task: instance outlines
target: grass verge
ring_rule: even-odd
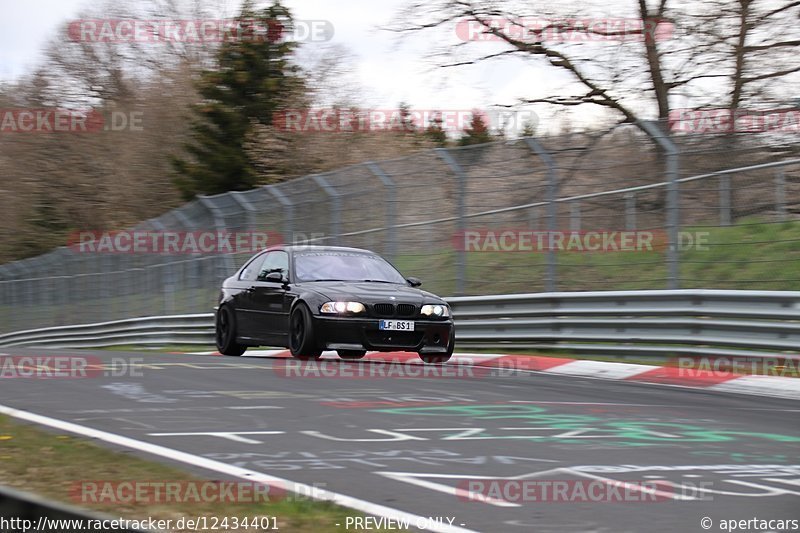
[[[83,505],[81,495],[75,491],[82,481],[103,481],[107,482],[136,481],[144,482],[163,481],[210,481],[192,475],[174,467],[143,459],[128,452],[115,451],[95,444],[89,440],[62,433],[48,431],[16,421],[10,417],[0,414],[0,484],[20,490],[34,493],[49,499],[85,508],[91,512],[138,520],[149,518],[177,520],[182,517],[192,518],[199,517],[275,517],[279,530],[301,533],[309,532],[341,532],[343,527],[336,527],[337,523],[344,525],[347,516],[364,516],[354,511],[325,502],[287,498],[274,502],[244,503],[188,502],[172,504],[123,503]]]

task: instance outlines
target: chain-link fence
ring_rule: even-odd
[[[661,136],[656,129],[650,137],[631,125],[596,134],[576,134],[540,139],[528,138],[467,147],[431,150],[394,160],[371,162],[255,189],[198,199],[132,229],[136,232],[185,234],[195,232],[267,233],[273,241],[355,246],[375,250],[394,262],[404,274],[421,278],[428,290],[447,296],[522,292],[669,288],[800,289],[800,145],[792,135]],[[67,245],[41,256],[0,266],[0,332],[162,314],[206,312],[215,305],[220,283],[252,254],[220,249],[214,251],[151,249],[146,253],[123,253],[118,249],[100,252]]]

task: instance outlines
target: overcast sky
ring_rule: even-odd
[[[388,32],[377,30],[378,26],[389,24],[403,0],[347,0],[336,2],[325,0],[287,0],[285,4],[291,7],[296,19],[320,19],[332,21],[335,29],[334,43],[344,44],[356,57],[355,74],[367,92],[372,104],[380,106],[396,105],[400,100],[413,101],[416,106],[427,105],[422,100],[431,98],[433,92],[424,88],[430,84],[430,74],[424,71],[431,65],[422,62],[409,50],[412,46],[404,45],[402,51],[397,50],[397,38]],[[102,4],[95,0],[0,0],[3,15],[0,19],[0,79],[7,80],[16,78],[31,71],[42,58],[42,49],[60,25],[76,18],[81,10]],[[460,90],[456,102],[451,95],[434,99],[451,106],[477,104],[481,96]],[[234,16],[238,10],[239,2],[235,0],[224,0],[219,3],[227,16]]]
[[[391,23],[406,0],[285,0],[297,19],[321,19],[331,21],[336,29],[332,43],[344,44],[354,55],[353,75],[362,90],[363,105],[378,108],[394,108],[402,100],[419,109],[484,109],[499,102],[512,102],[524,93],[519,89],[534,86],[541,88],[545,82],[529,64],[506,62],[502,65],[482,65],[478,67],[443,70],[433,69],[431,60],[425,60],[424,55],[430,51],[429,36],[401,41],[395,34],[377,28]],[[42,58],[42,49],[60,25],[78,17],[80,11],[101,5],[100,0],[0,0],[3,15],[0,19],[0,80],[11,80],[31,71]],[[227,18],[238,12],[239,0],[219,0],[219,5]],[[442,32],[439,43],[458,42],[456,36]]]

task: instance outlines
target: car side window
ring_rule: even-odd
[[[255,281],[258,275],[261,271],[262,264],[264,263],[265,259],[268,254],[262,254],[251,261],[242,272],[239,279],[243,281]]]
[[[265,276],[271,272],[280,272],[284,277],[288,277],[289,262],[288,253],[283,251],[274,251],[266,254],[265,259],[261,265],[258,276]]]

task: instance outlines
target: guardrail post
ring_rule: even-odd
[[[175,297],[177,276],[175,274],[175,262],[171,262],[164,265],[165,272],[164,273],[165,278],[164,289],[164,315],[175,314]]]
[[[636,203],[636,195],[632,192],[624,194],[625,202],[625,227],[627,231],[635,231],[637,222]]]
[[[548,180],[547,195],[547,230],[552,236],[557,230],[557,213],[558,177],[554,160],[548,151],[537,141],[531,137],[524,138],[524,140],[530,149],[540,157],[547,167],[547,176]],[[546,254],[547,260],[545,283],[545,291],[554,293],[557,289],[557,265],[555,251],[549,247]]]
[[[317,184],[328,196],[331,200],[332,206],[330,225],[333,238],[333,245],[340,245],[341,223],[341,213],[342,209],[341,194],[321,175],[313,175],[312,178]]]
[[[661,128],[658,122],[650,121],[640,121],[639,125],[666,151],[667,167],[668,194],[667,201],[667,224],[668,236],[667,263],[668,277],[667,284],[669,289],[678,289],[680,285],[679,272],[679,252],[678,243],[680,227],[680,218],[679,163],[679,150],[670,138]]]
[[[384,170],[376,162],[368,162],[364,164],[372,174],[379,178],[386,190],[386,220],[387,242],[384,252],[389,260],[392,261],[396,255],[397,245],[396,214],[396,184]]]
[[[785,174],[783,169],[779,169],[775,175],[775,185],[776,209],[779,219],[783,221],[787,220],[786,198],[785,181]]]
[[[462,168],[451,154],[444,148],[438,148],[434,150],[440,158],[450,167],[458,181],[458,186],[457,213],[458,221],[457,225],[459,234],[463,236],[466,231],[466,175]],[[456,286],[455,295],[463,295],[465,292],[466,280],[466,252],[461,245],[456,251]]]
[[[720,209],[720,226],[730,226],[732,221],[731,212],[731,193],[730,176],[726,174],[722,174],[719,179]]]

